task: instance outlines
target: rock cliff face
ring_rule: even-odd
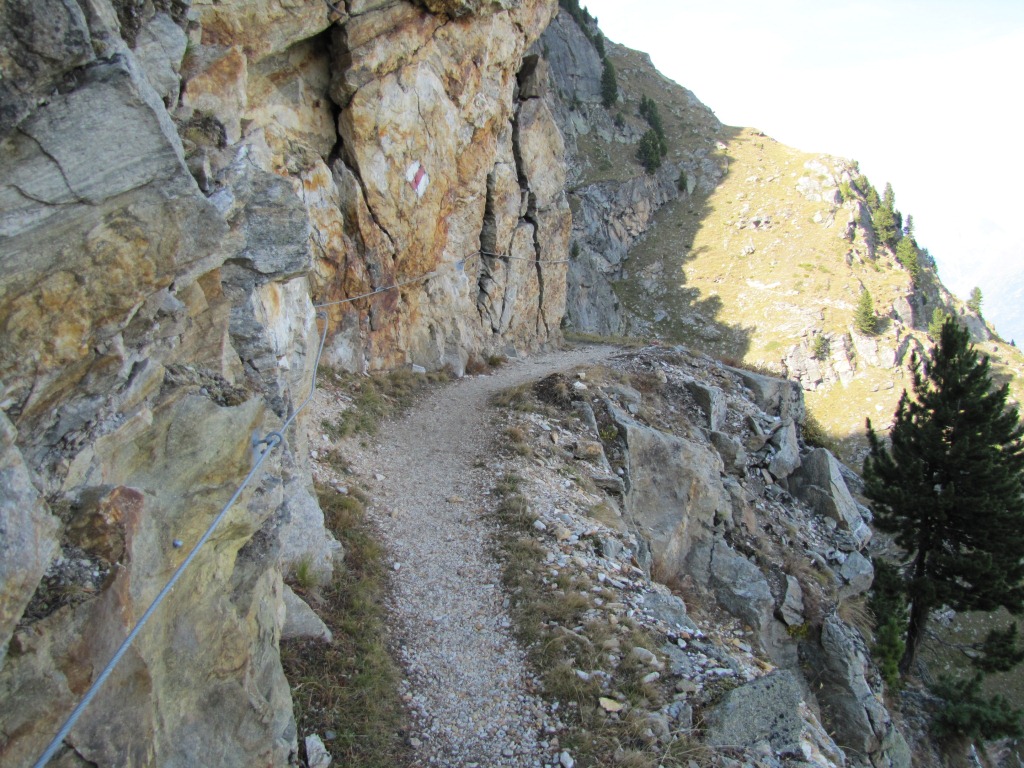
[[[564,189],[563,143],[545,96],[546,70],[528,51],[554,13],[554,0],[353,0],[343,3],[226,0],[13,0],[0,9],[0,481],[0,740],[5,765],[26,765],[36,758],[127,633],[250,470],[254,439],[280,427],[308,394],[321,333],[326,328],[326,360],[355,371],[413,363],[462,371],[470,356],[543,346],[559,338],[571,217]],[[295,752],[295,728],[276,646],[286,614],[281,571],[303,556],[328,570],[340,555],[311,493],[301,414],[67,738],[62,765],[283,765]],[[314,302],[328,304],[326,321],[315,318]]]
[[[658,210],[670,201],[711,192],[722,176],[714,138],[723,127],[710,111],[687,90],[657,73],[647,55],[606,41],[604,45],[617,70],[620,91],[645,94],[663,103],[678,104],[662,115],[673,146],[660,169],[649,174],[635,161],[636,145],[648,127],[625,101],[609,110],[602,105],[601,85],[602,61],[591,38],[602,33],[592,24],[585,31],[567,12],[558,13],[535,47],[551,64],[552,89],[548,99],[566,144],[570,203],[573,209],[573,257],[569,266],[567,323],[576,330],[606,334],[625,333],[628,318],[612,286],[628,276],[625,263],[631,248],[646,234]]]

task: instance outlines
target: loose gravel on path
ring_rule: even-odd
[[[508,363],[489,376],[468,377],[435,390],[400,419],[385,425],[367,448],[351,455],[353,469],[367,479],[373,502],[370,513],[381,531],[394,568],[391,611],[405,677],[403,694],[412,712],[410,741],[420,765],[528,767],[558,765],[557,717],[537,694],[522,651],[513,640],[498,568],[487,548],[492,526],[483,515],[487,491],[495,485],[496,474],[491,468],[495,443],[487,399],[495,392],[563,370],[596,363],[616,352],[612,347],[585,347]]]

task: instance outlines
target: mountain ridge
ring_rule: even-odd
[[[554,110],[564,134],[579,136],[566,142],[580,183],[569,190],[575,216],[573,236],[586,266],[569,266],[575,280],[597,295],[602,277],[614,296],[605,298],[594,322],[593,299],[577,302],[570,286],[567,317],[579,330],[633,334],[682,343],[802,381],[808,395],[809,409],[832,436],[841,455],[858,466],[866,447],[863,425],[866,415],[883,423],[895,409],[913,350],[920,356],[932,342],[926,330],[935,308],[959,316],[992,361],[998,380],[1009,382],[1016,403],[1024,397],[1024,356],[946,289],[926,251],[921,251],[921,272],[916,282],[890,247],[879,243],[866,197],[871,186],[854,161],[789,148],[755,129],[724,126],[691,92],[657,72],[647,55],[606,40],[604,46],[618,76],[620,101],[605,110],[591,88],[558,96],[590,121],[566,119],[563,111]],[[600,216],[589,212],[609,202],[588,202],[618,184],[632,205],[640,188],[657,180],[663,192],[645,199],[643,233],[624,238],[601,231]],[[669,150],[660,168],[651,176],[628,151],[617,150],[647,128],[637,111],[642,97],[660,104]],[[861,288],[872,293],[880,327],[877,334],[860,334],[851,322]],[[578,24],[563,12],[540,40],[545,45],[560,22]],[[554,74],[562,85],[585,81],[585,76]],[[675,194],[667,182],[674,176],[685,181],[685,189]],[[820,336],[829,350],[820,361],[813,345]],[[600,171],[616,153],[614,172]],[[589,80],[600,75],[591,57]],[[621,209],[636,218],[628,203]]]

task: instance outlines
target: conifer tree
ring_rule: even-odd
[[[608,108],[615,104],[618,99],[618,90],[616,72],[611,60],[606,57],[603,61],[603,68],[601,82],[602,103],[604,107]]]
[[[981,308],[983,299],[981,289],[978,287],[974,287],[971,292],[967,305],[968,309],[980,317],[981,315]]]
[[[911,236],[904,236],[897,245],[896,250],[896,256],[898,261],[908,270],[915,285],[918,283],[920,272],[920,266],[918,249],[916,244]]]
[[[876,189],[866,177],[861,177],[858,183],[858,187],[863,190],[866,205],[869,211],[873,214],[881,205],[881,200]]]
[[[859,332],[867,335],[871,335],[875,333],[877,329],[877,321],[872,297],[866,288],[862,289],[854,315],[854,325]]]
[[[661,166],[664,153],[663,150],[664,145],[653,129],[649,129],[641,138],[637,150],[637,158],[648,173],[652,173]]]
[[[891,247],[895,247],[895,241],[902,237],[903,231],[903,218],[901,212],[895,208],[895,196],[892,188],[891,183],[887,183],[883,193],[883,206],[889,210],[893,217],[894,226],[896,231],[894,237]]]
[[[1012,669],[1024,660],[1024,651],[1018,643],[1018,631],[1016,622],[1012,622],[1005,630],[994,628],[990,630],[980,647],[981,655],[972,659],[972,665],[983,672],[1005,672]]]
[[[940,338],[942,326],[950,316],[941,306],[936,306],[933,311],[932,317],[928,325],[928,333],[932,340],[936,341]]]
[[[881,204],[874,212],[872,216],[872,223],[879,242],[884,244],[891,248],[895,248],[898,240],[899,227],[896,218],[895,211],[883,200]]]
[[[882,198],[882,205],[892,211],[895,207],[895,195],[891,183],[887,182],[884,188]]]
[[[1001,605],[1014,612],[1024,609],[1024,432],[1015,409],[1007,408],[1008,386],[993,389],[987,357],[979,360],[966,330],[947,317],[925,367],[913,357],[913,399],[904,391],[898,405],[887,449],[867,421],[870,453],[864,465],[865,495],[874,502],[877,528],[893,534],[897,544],[906,554],[905,581],[910,608],[906,632],[906,648],[899,668],[905,675],[914,664],[930,611],[945,604],[956,610],[991,610]]]

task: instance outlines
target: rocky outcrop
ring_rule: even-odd
[[[0,486],[4,491],[0,504],[0,579],[4,586],[0,594],[0,670],[6,657],[9,641],[31,598],[58,549],[59,521],[50,511],[42,497],[32,483],[29,470],[15,444],[17,434],[7,417],[0,416]]]
[[[711,746],[726,747],[746,747],[777,754],[784,758],[796,758],[815,766],[841,766],[846,763],[843,753],[807,709],[797,679],[790,671],[779,671],[764,676],[730,691],[717,706],[713,707],[706,715],[707,741]]]
[[[33,761],[253,464],[253,438],[278,429],[307,396],[324,325],[312,302],[326,302],[327,359],[352,371],[413,363],[462,371],[471,354],[532,349],[558,340],[563,312],[570,223],[562,140],[547,100],[547,69],[525,54],[555,12],[554,0],[512,2],[353,2],[346,5],[263,2],[124,3],[107,0],[6,3],[0,11],[0,400],[0,723],[6,765]],[[281,581],[295,563],[307,559],[325,579],[342,557],[312,494],[304,412],[290,428],[66,739],[67,760],[107,765],[285,765],[298,753],[290,697],[277,652],[281,634],[324,635],[308,608]]]
[[[823,679],[829,681],[819,696],[823,705],[829,712],[829,722],[834,724],[837,743],[867,757],[874,768],[907,768],[911,763],[911,753],[906,741],[895,727],[887,710],[874,691],[878,689],[878,682],[874,681],[874,687],[867,681],[872,675],[868,652],[860,635],[834,616],[830,616],[824,622],[821,641],[821,671]]]
[[[644,392],[620,382],[606,382],[592,404],[599,425],[611,421],[616,429],[599,428],[611,462],[623,471],[625,489],[621,516],[637,540],[637,558],[655,578],[671,584],[688,584],[687,596],[715,603],[747,629],[757,645],[781,671],[734,689],[707,717],[709,744],[740,744],[753,749],[763,740],[777,753],[791,753],[826,766],[867,753],[875,766],[904,765],[905,747],[878,695],[881,687],[859,632],[836,616],[833,606],[869,590],[874,574],[871,562],[861,551],[871,536],[860,509],[847,488],[842,465],[825,449],[802,450],[795,416],[803,414],[802,389],[794,383],[696,358],[678,350],[641,353],[629,366],[648,387]],[[829,670],[810,685],[804,677],[804,669]],[[673,626],[692,622],[683,605]],[[847,757],[824,733],[835,731]],[[709,431],[709,413],[720,431]]]
[[[426,13],[404,2],[365,10],[334,29],[332,44],[345,65],[331,77],[330,96],[340,108],[338,124],[342,158],[333,165],[335,175],[353,174],[354,213],[360,224],[354,250],[369,272],[354,285],[336,284],[327,295],[334,299],[434,272],[424,283],[373,298],[358,321],[365,326],[363,355],[371,366],[411,361],[431,368],[448,363],[461,371],[469,351],[483,348],[528,347],[557,338],[564,298],[564,262],[568,247],[569,212],[562,187],[561,141],[552,121],[535,97],[516,99],[517,79],[527,44],[546,26],[553,9],[550,2],[531,2],[454,18]],[[339,268],[353,256],[342,252],[330,258]],[[492,255],[475,258],[482,246]],[[395,316],[399,322],[382,322],[385,315]]]
[[[800,470],[791,478],[791,487],[795,495],[805,501],[821,514],[836,522],[846,535],[843,540],[846,551],[859,550],[871,539],[871,531],[865,522],[858,506],[850,494],[842,475],[838,461],[826,448],[816,448],[803,458]]]
[[[578,214],[574,216],[572,239],[576,255],[569,265],[568,320],[579,330],[608,335],[620,334],[625,328],[619,302],[611,286],[622,277],[629,249],[646,231],[659,207],[679,195],[674,185],[659,176],[646,175],[621,183],[609,182],[599,183],[576,189],[572,200],[578,205]]]

